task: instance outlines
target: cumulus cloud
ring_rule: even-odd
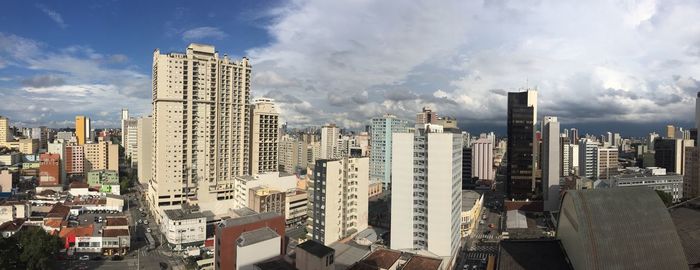
[[[41,4],[37,4],[37,8],[38,8],[44,13],[60,27],[66,29],[67,25],[64,21],[60,13],[56,12],[56,11],[49,8],[45,5]]]
[[[207,27],[199,27],[187,30],[182,33],[182,39],[186,41],[196,41],[204,39],[210,39],[219,40],[224,38],[228,35],[216,27],[211,27],[205,26]]]
[[[38,88],[53,86],[61,85],[65,84],[64,79],[56,75],[50,74],[45,75],[38,75],[29,77],[22,80],[22,85],[24,86]]]
[[[347,124],[360,127],[369,117],[392,112],[410,120],[422,106],[433,106],[440,114],[457,116],[464,123],[491,121],[505,123],[507,92],[528,88],[538,88],[540,115],[557,115],[566,123],[626,121],[638,122],[690,120],[700,69],[700,27],[692,24],[700,15],[700,3],[679,1],[595,1],[591,2],[553,1],[524,2],[512,0],[500,1],[444,1],[437,5],[430,1],[366,1],[343,3],[316,0],[290,1],[266,14],[273,19],[267,30],[273,41],[267,45],[249,50],[255,73],[266,74],[253,83],[254,91],[269,92],[282,86],[286,94],[297,97],[324,114],[314,114],[312,119],[296,117],[296,107],[282,104],[289,122],[302,119],[298,124],[325,123],[347,115]],[[353,97],[364,97],[368,99],[353,104]],[[293,79],[296,84],[287,84]]]

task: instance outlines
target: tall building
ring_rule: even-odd
[[[87,172],[95,170],[106,170],[119,171],[119,146],[110,142],[100,141],[102,142],[90,143],[82,145],[84,153],[84,171]]]
[[[423,107],[422,111],[416,115],[416,124],[419,125],[425,124],[434,123],[438,120],[438,116],[436,112],[433,112],[431,108],[427,107]]]
[[[579,135],[578,129],[574,128],[571,128],[570,132],[571,134],[571,142],[575,143],[579,141],[580,138]]]
[[[48,145],[48,128],[44,126],[40,126],[42,127],[37,127],[31,128],[31,139],[35,139],[39,140],[39,148],[42,149],[47,149]]]
[[[0,143],[8,142],[13,140],[12,132],[11,131],[9,126],[9,122],[10,122],[8,118],[1,116],[0,117]]]
[[[693,147],[695,141],[670,138],[664,138],[654,140],[654,154],[655,166],[658,167],[665,168],[670,173],[682,174],[684,170],[685,151],[686,147]]]
[[[599,147],[598,150],[598,174],[597,172],[598,179],[607,179],[616,174],[619,166],[618,159],[619,155],[619,151],[617,147]]]
[[[78,145],[82,145],[90,141],[91,140],[90,136],[91,124],[90,118],[86,117],[82,115],[78,115],[80,116],[76,116],[75,123],[75,134],[77,139]]]
[[[256,173],[273,172],[278,171],[278,158],[279,120],[279,115],[272,99],[264,98],[254,99],[251,105],[251,114],[250,118],[251,128],[250,144],[251,148],[250,167],[250,172],[254,174]]]
[[[59,154],[59,167],[61,183],[62,185],[69,185],[66,172],[65,168],[66,148],[67,143],[65,141],[57,139],[50,143],[48,143],[48,153]]]
[[[59,154],[44,153],[40,155],[39,181],[40,186],[55,186],[61,184],[60,171],[60,158]]]
[[[675,133],[676,129],[673,125],[667,125],[666,128],[666,137],[669,138],[676,138],[676,137]]]
[[[544,116],[542,123],[543,144],[542,155],[542,191],[544,202],[544,211],[553,211],[558,210],[559,204],[560,182],[561,171],[560,170],[560,127],[556,117],[550,116]]]
[[[370,180],[375,181],[381,181],[383,190],[389,189],[391,181],[392,134],[408,132],[408,121],[399,119],[395,116],[390,114],[386,114],[382,117],[376,117],[371,120],[371,140],[370,161],[369,165],[370,169]]]
[[[475,141],[471,146],[471,176],[479,179],[480,180],[495,180],[495,172],[493,166],[493,145],[490,139],[482,138]]]
[[[312,236],[314,240],[327,245],[359,232],[367,228],[368,224],[368,212],[369,158],[350,158],[346,157],[342,159],[330,160],[324,159],[316,161],[314,173],[313,225]]]
[[[130,158],[131,162],[129,165],[133,167],[138,165],[138,160],[138,125],[138,120],[133,118],[122,119],[122,145],[124,149],[124,156]]]
[[[338,151],[338,139],[340,134],[340,130],[335,124],[332,124],[322,127],[321,132],[321,148],[320,159],[331,159],[340,158],[335,155]]]
[[[196,197],[201,202],[216,201],[218,189],[232,184],[234,176],[249,175],[249,114],[251,65],[246,57],[237,62],[225,55],[222,58],[213,46],[193,43],[188,46],[185,53],[174,52],[163,54],[157,48],[153,54],[153,176],[149,185],[148,200],[154,210],[158,206],[165,207],[179,205],[188,198]]]
[[[700,92],[698,92],[696,97],[696,101],[695,120],[695,124],[696,132],[699,131],[700,131]]]
[[[683,179],[683,198],[694,198],[700,196],[700,147],[691,147],[685,148],[685,163]]]
[[[137,174],[139,183],[146,185],[152,177],[153,153],[153,119],[150,115],[146,117],[141,117],[137,119],[137,143],[138,147],[137,152],[138,159],[137,160]]]
[[[393,177],[391,203],[391,248],[403,250],[426,250],[438,256],[455,258],[460,246],[460,231],[462,199],[461,180],[463,138],[461,134],[451,133],[444,133],[441,126],[428,124],[416,125],[415,133],[394,133],[392,140],[392,173]]]
[[[535,186],[535,154],[537,146],[535,138],[535,131],[534,127],[536,123],[537,109],[537,91],[533,90],[529,90],[522,92],[514,92],[508,93],[507,124],[507,161],[505,190],[507,198],[518,199],[526,199],[532,197]]]
[[[583,138],[579,140],[578,151],[579,149],[579,176],[585,177],[589,179],[597,179],[598,175],[598,147],[599,147],[598,143],[588,139]]]
[[[66,147],[65,169],[67,175],[83,175],[85,172],[85,160],[84,149],[83,145],[72,144],[68,144]]]
[[[126,143],[127,139],[126,138],[127,134],[126,130],[126,125],[125,120],[126,122],[129,118],[129,114],[128,109],[122,107],[120,120],[121,124],[121,138],[120,145],[126,149]]]

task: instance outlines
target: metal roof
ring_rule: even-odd
[[[242,233],[237,243],[239,247],[247,246],[267,240],[279,237],[279,235],[268,227],[264,227],[251,231],[249,231]]]

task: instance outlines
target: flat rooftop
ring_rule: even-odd
[[[671,217],[681,241],[681,243],[689,265],[700,265],[700,198],[681,207],[670,209],[670,213]]]
[[[165,213],[170,220],[185,220],[192,219],[205,218],[205,216],[202,212],[196,211],[191,211],[180,209],[172,209],[168,210],[164,210]]]
[[[388,269],[392,267],[398,260],[401,256],[401,252],[395,250],[383,249],[378,249],[373,252],[368,255],[368,256],[351,267],[350,270],[373,269]]]
[[[546,270],[573,269],[559,240],[503,240],[499,244],[497,270],[522,270],[531,269]]]
[[[252,231],[248,231],[241,234],[237,244],[241,247],[252,245],[261,242],[278,237],[280,237],[276,232],[272,230],[268,227],[263,227]]]
[[[440,265],[442,264],[442,260],[437,258],[433,258],[417,255],[412,256],[401,269],[404,270],[436,270],[440,269]]]

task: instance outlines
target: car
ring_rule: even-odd
[[[90,259],[91,258],[87,255],[82,255],[84,256],[79,257],[79,260],[84,261],[86,261]]]

